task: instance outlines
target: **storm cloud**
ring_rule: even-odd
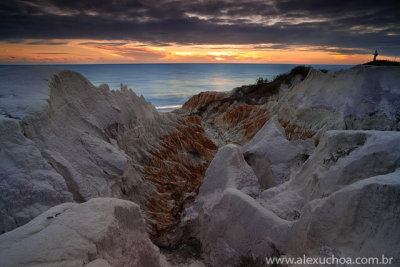
[[[367,53],[376,48],[390,56],[400,56],[400,1],[390,1],[386,0],[376,1],[367,0],[361,1],[342,0],[330,1],[293,0],[277,1],[254,0],[242,1],[226,0],[216,1],[177,1],[171,0],[127,1],[112,0],[78,1],[60,0],[56,1],[40,0],[6,1],[0,2],[0,40],[14,42],[21,39],[39,39],[43,40],[60,39],[129,40],[165,45],[170,43],[185,44],[252,44],[261,48],[263,44],[277,44],[269,47],[277,49],[293,45],[335,47],[332,51]]]

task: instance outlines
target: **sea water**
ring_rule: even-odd
[[[288,72],[299,64],[222,64],[217,64],[90,64],[68,65],[52,65],[50,66],[77,71],[82,74],[95,85],[108,84],[111,90],[119,90],[121,83],[131,88],[136,94],[144,96],[146,100],[151,102],[160,111],[169,111],[179,107],[193,95],[203,91],[229,91],[238,86],[255,83],[258,77],[266,78],[270,80],[280,74]],[[322,69],[344,69],[352,67],[351,65],[310,65],[315,68]],[[0,68],[16,67],[2,65]]]

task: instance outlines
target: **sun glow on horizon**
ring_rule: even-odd
[[[303,46],[297,45],[284,46],[276,48],[278,44],[236,45],[225,44],[219,45],[185,45],[173,43],[159,45],[155,44],[120,40],[116,41],[102,40],[89,40],[73,39],[71,40],[53,40],[49,41],[37,40],[26,40],[18,42],[0,42],[0,64],[84,64],[153,63],[213,63],[217,62],[230,63],[268,63],[277,64],[281,63],[306,64],[357,64],[371,60],[371,54],[360,54],[354,49],[342,49],[334,47]],[[341,51],[347,52],[344,55]]]

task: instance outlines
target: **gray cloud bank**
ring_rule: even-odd
[[[267,0],[222,0],[218,1],[152,0],[141,1],[93,0],[86,1],[62,0],[51,1],[47,0],[16,0],[11,1],[3,0],[0,4],[0,40],[14,42],[23,39],[63,39],[132,40],[163,45],[170,43],[187,44],[252,44],[275,43],[277,48],[293,45],[326,46],[337,47],[336,51],[351,53],[370,53],[373,49],[378,49],[391,56],[400,56],[400,1],[342,0],[329,1],[293,0]]]

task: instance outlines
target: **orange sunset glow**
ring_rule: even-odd
[[[364,54],[351,54],[351,49],[348,50],[349,54],[342,54],[335,52],[336,47],[301,46],[295,45],[280,49],[273,48],[271,44],[243,45],[184,45],[172,43],[162,46],[130,41],[99,41],[74,39],[75,40],[55,40],[44,42],[33,40],[26,40],[20,43],[14,43],[0,42],[0,64],[79,64],[83,63],[90,64],[152,63],[266,63],[324,64],[328,62],[332,64],[354,64],[369,60],[372,56]]]
[[[332,2],[288,0],[284,1],[270,0],[241,0],[233,1],[229,0],[175,1],[166,0],[148,1],[127,1],[115,0],[111,1],[5,0],[0,3],[0,64],[109,64],[132,63],[254,63],[275,64],[279,63],[296,64],[347,64],[352,65],[370,61],[375,50],[379,50],[379,59],[397,60],[399,56],[400,29],[398,12],[394,5],[348,1]]]

